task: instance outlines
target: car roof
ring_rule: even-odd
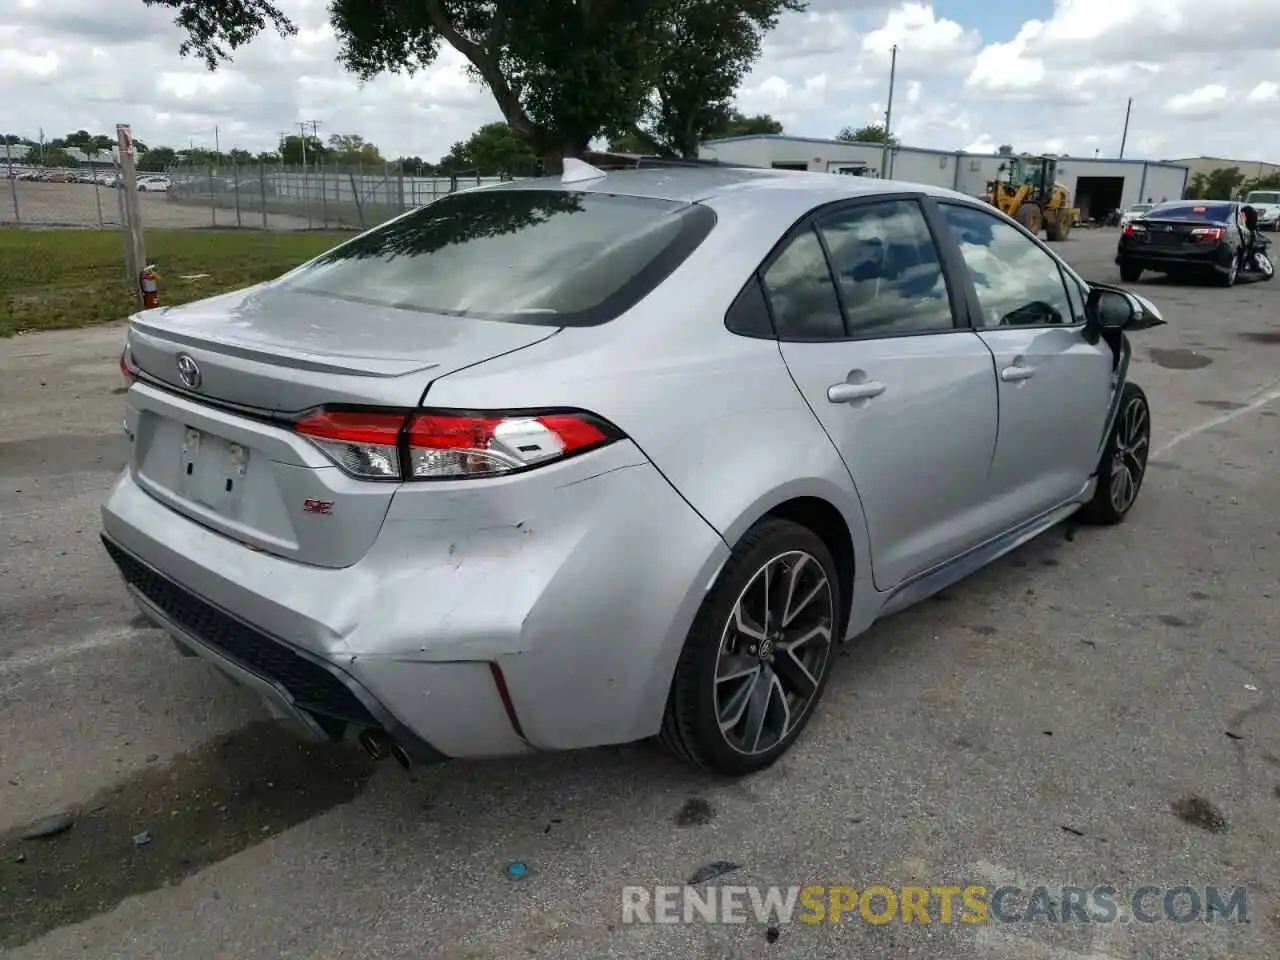
[[[688,203],[704,202],[742,193],[775,192],[807,196],[814,206],[836,200],[885,193],[913,192],[972,201],[972,197],[932,185],[845,175],[736,166],[698,166],[612,170],[595,179],[564,182],[558,177],[531,178],[478,188],[483,190],[540,189],[596,193]]]

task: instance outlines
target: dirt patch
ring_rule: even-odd
[[[42,838],[24,839],[34,825],[21,826],[0,838],[0,948],[16,947],[49,931],[107,911],[126,898],[168,885],[355,797],[374,770],[374,762],[353,747],[303,742],[276,722],[258,722],[209,743],[162,766],[151,768],[100,793],[68,813],[73,821],[70,828]]]
[[[690,797],[682,806],[675,816],[674,821],[677,826],[683,827],[707,825],[715,818],[715,809],[708,801],[699,797]]]
[[[1227,830],[1227,822],[1224,816],[1209,800],[1193,795],[1176,800],[1172,805],[1173,813],[1182,821],[1210,832],[1219,833]]]

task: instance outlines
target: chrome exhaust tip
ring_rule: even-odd
[[[407,752],[399,743],[392,743],[392,755],[402,768],[406,771],[410,769],[411,761]]]
[[[366,729],[360,732],[358,739],[360,745],[375,761],[382,761],[393,755],[394,750],[399,749],[382,731]]]

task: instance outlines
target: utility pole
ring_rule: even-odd
[[[891,68],[887,106],[885,114],[884,137],[882,152],[880,176],[883,180],[888,177],[891,171],[890,158],[890,146],[893,96],[895,83],[897,44],[891,46]]]
[[[1119,158],[1123,160],[1127,138],[1133,101],[1133,97],[1129,97],[1127,106],[1119,154]]]

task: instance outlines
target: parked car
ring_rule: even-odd
[[[151,175],[139,177],[136,181],[138,192],[167,192],[172,184],[168,177]]]
[[[1280,191],[1272,190],[1255,190],[1248,193],[1245,198],[1244,203],[1257,209],[1259,229],[1275,231],[1280,231]]]
[[[1133,284],[1147,271],[1181,277],[1206,277],[1223,286],[1233,286],[1239,277],[1245,240],[1241,227],[1241,204],[1233,201],[1183,200],[1158,204],[1140,220],[1132,222],[1125,227],[1118,242],[1116,260],[1122,281]]]
[[[1039,240],[983,202],[937,187],[844,176],[726,168],[599,171],[569,160],[564,178],[518,181],[446,196],[340,245],[275,281],[196,303],[142,312],[131,319],[122,355],[131,459],[103,507],[104,543],[143,613],[193,653],[252,688],[314,737],[355,737],[374,755],[426,761],[580,748],[657,736],[681,757],[735,775],[768,766],[800,736],[824,690],[836,644],[957,581],[1070,516],[1109,525],[1124,520],[1141,490],[1151,441],[1148,398],[1129,378],[1129,332],[1163,322],[1151,302],[1111,286],[1087,283]]]
[[[1122,211],[1119,222],[1119,226],[1123,228],[1133,221],[1142,217],[1156,205],[1152,203],[1134,203]]]

